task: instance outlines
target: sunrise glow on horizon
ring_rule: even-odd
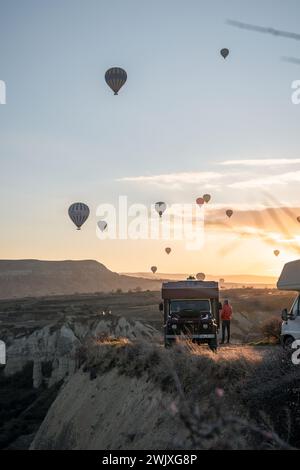
[[[269,26],[269,7],[273,10],[272,24],[284,30],[293,31],[298,29],[299,3],[291,2],[295,14],[283,15],[284,5],[278,1],[255,2],[244,6],[243,18],[239,18],[240,2],[215,0],[205,4],[191,0],[188,10],[180,0],[142,4],[136,0],[118,1],[113,5],[91,1],[83,11],[78,0],[53,1],[49,6],[30,0],[23,4],[2,6],[3,26],[0,33],[1,78],[6,84],[6,104],[0,106],[1,171],[1,230],[0,259],[95,259],[115,272],[147,272],[154,263],[160,273],[185,273],[203,271],[209,274],[252,274],[277,277],[286,262],[300,257],[300,184],[299,121],[300,106],[292,103],[292,83],[300,77],[299,67],[292,63],[283,62],[280,57],[299,56],[299,42],[243,31],[227,23],[228,17]],[[99,240],[96,233],[98,206],[105,203],[118,207],[119,196],[126,196],[130,204],[140,204],[149,207],[159,200],[168,204],[192,204],[206,192],[212,199],[201,209],[204,213],[204,243],[199,250],[187,250],[185,240],[147,240],[131,239]],[[105,70],[118,64],[127,70],[128,79],[118,96],[114,96],[104,80]],[[79,233],[68,218],[68,208],[74,201],[82,201],[90,207],[90,217]],[[220,55],[220,49],[228,46],[230,53],[225,61]],[[110,25],[114,22],[118,34],[111,36]],[[228,208],[235,212],[229,220],[226,214]],[[165,253],[166,245],[172,248],[170,256]],[[274,250],[280,250],[280,256],[274,256]]]

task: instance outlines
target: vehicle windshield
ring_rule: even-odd
[[[295,317],[299,315],[299,302],[300,296],[297,296],[295,300],[294,301],[289,313],[290,316]]]
[[[210,300],[178,300],[170,302],[170,315],[173,316],[186,317],[184,316],[193,317],[198,317],[202,313],[211,314]]]

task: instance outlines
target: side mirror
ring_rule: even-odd
[[[283,321],[287,321],[288,319],[288,312],[286,308],[282,310],[282,312],[281,316]]]
[[[164,306],[162,302],[159,304],[159,311],[162,312],[164,311]]]

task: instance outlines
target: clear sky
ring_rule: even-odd
[[[94,258],[116,271],[145,271],[155,263],[161,272],[185,272],[277,274],[285,261],[299,257],[300,226],[295,220],[300,213],[300,105],[291,104],[291,83],[300,78],[300,66],[282,61],[285,56],[300,57],[300,42],[238,29],[226,24],[227,18],[300,33],[300,4],[298,0],[150,0],[43,0],[0,0],[0,79],[5,81],[7,89],[7,105],[0,105],[0,170],[1,213],[0,258],[79,259]],[[159,200],[169,203],[189,203],[207,191],[213,196],[204,218],[208,221],[204,247],[196,253],[187,251],[183,242],[166,243],[174,248],[171,256],[164,255],[165,241],[99,240],[95,232],[97,206],[102,203],[116,204],[119,195],[127,195],[131,203],[150,204]],[[75,201],[87,202],[91,209],[91,216],[81,232],[75,231],[67,215],[68,206]],[[103,81],[105,71],[115,65],[126,69],[129,79],[117,98]],[[227,207],[236,210],[229,225],[223,214]],[[266,216],[265,206],[278,207],[275,218]],[[230,48],[230,55],[225,62],[218,52],[224,47]],[[278,248],[282,254],[276,259],[272,251]],[[292,215],[280,207],[292,208]]]

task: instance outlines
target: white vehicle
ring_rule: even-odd
[[[282,319],[283,321],[281,331],[281,341],[284,347],[290,347],[295,340],[300,340],[300,259],[292,262],[287,263],[284,267],[277,283],[277,288],[281,290],[293,291],[297,291],[298,293],[289,311],[285,308],[282,312]]]
[[[0,370],[4,368],[6,364],[6,345],[4,341],[0,340]]]

